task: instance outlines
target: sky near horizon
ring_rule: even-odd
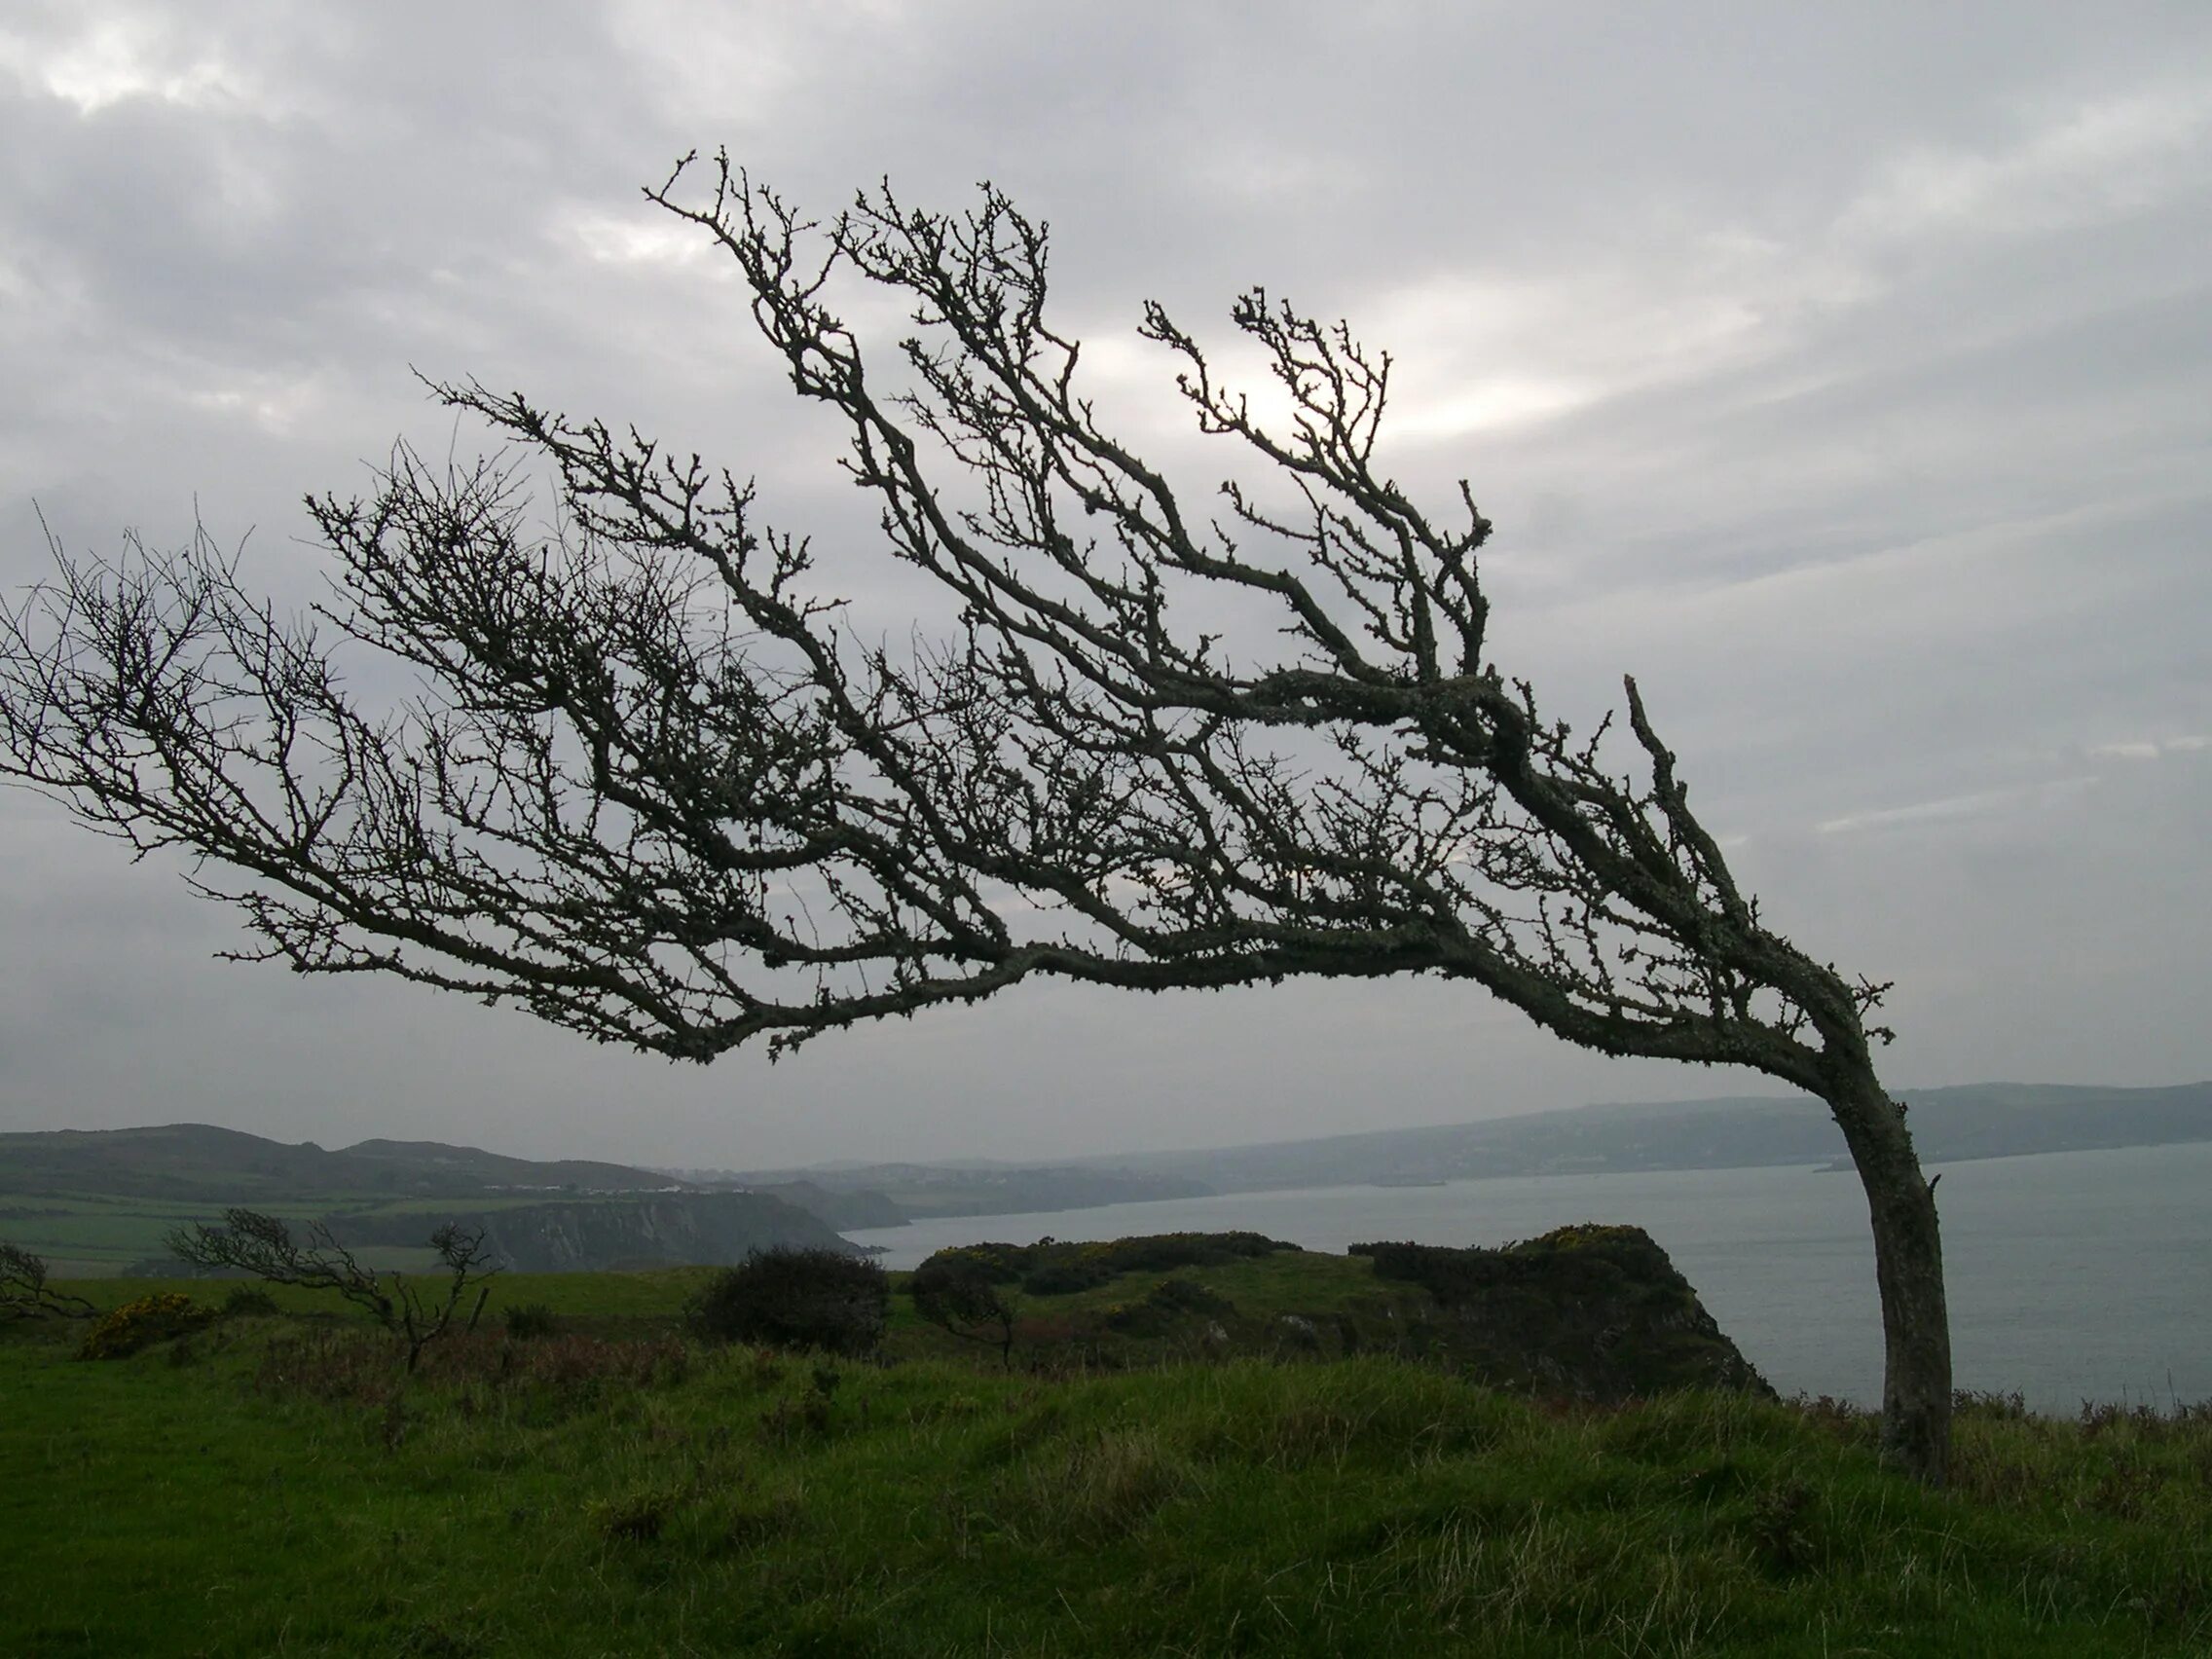
[[[79,555],[183,541],[198,518],[286,606],[318,592],[303,492],[359,489],[395,439],[469,456],[488,440],[430,405],[411,371],[517,388],[754,473],[778,523],[815,531],[825,580],[889,615],[899,594],[835,462],[840,435],[793,402],[710,246],[640,197],[686,150],[720,146],[796,202],[827,212],[886,173],[912,203],[957,209],[987,177],[1051,225],[1054,309],[1130,443],[1201,496],[1219,469],[1174,411],[1171,365],[1133,336],[1146,298],[1216,340],[1237,292],[1259,282],[1396,355],[1384,462],[1432,500],[1464,475],[1495,530],[1487,560],[1497,660],[1586,729],[1633,671],[1711,826],[1774,921],[1814,955],[1895,985],[1885,1075],[1897,1088],[1989,1080],[2168,1084],[2212,1072],[2212,9],[2197,5],[1208,5],[488,3],[467,6],[17,0],[0,17],[0,578],[11,604],[48,570],[47,532]],[[1342,981],[1151,998],[1054,984],[823,1039],[773,1066],[750,1052],[682,1069],[421,988],[211,961],[243,935],[160,857],[135,865],[37,796],[0,791],[0,1129],[207,1121],[286,1139],[441,1138],[530,1156],[747,1167],[852,1158],[1046,1158],[1442,1123],[1594,1101],[1778,1092],[1755,1075],[1606,1060],[1561,1045],[1464,984]]]

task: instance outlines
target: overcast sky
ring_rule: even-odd
[[[778,521],[822,530],[824,569],[863,600],[883,572],[833,467],[837,434],[794,409],[709,249],[639,197],[686,149],[720,146],[797,201],[827,209],[886,173],[912,202],[956,208],[988,177],[1052,225],[1056,308],[1145,452],[1204,492],[1215,465],[1146,391],[1171,373],[1130,331],[1148,296],[1202,334],[1255,281],[1397,353],[1394,471],[1436,492],[1464,474],[1494,523],[1493,649],[1580,727],[1633,670],[1741,874],[1803,947],[1896,986],[1894,1087],[2002,1079],[2153,1084],[2212,1077],[2212,6],[2102,5],[1039,4],[268,4],[10,0],[0,27],[0,582],[15,596],[48,566],[38,514],[74,552],[183,540],[198,515],[288,603],[316,591],[301,493],[357,486],[396,436],[469,453],[482,439],[426,403],[410,366],[637,425],[756,474]],[[1038,1158],[1443,1122],[1594,1101],[1774,1090],[1755,1076],[1607,1061],[1563,1047],[1463,984],[1339,982],[1160,999],[1036,984],[986,1005],[826,1038],[774,1067],[749,1053],[683,1070],[419,988],[213,963],[238,924],[21,791],[0,791],[0,1128],[102,1127],[191,1119],[336,1146],[375,1134],[466,1141],[519,1154],[738,1166],[893,1156]]]

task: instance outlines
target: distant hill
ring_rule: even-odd
[[[336,1152],[203,1124],[0,1134],[0,1195],[118,1197],[358,1210],[402,1199],[568,1198],[746,1191],[837,1228],[896,1226],[908,1216],[984,1215],[1075,1208],[1131,1200],[1365,1182],[1391,1184],[1475,1177],[1845,1162],[1845,1145],[1824,1108],[1810,1097],[1731,1097],[1683,1102],[1598,1106],[1460,1124],[1186,1152],[1126,1154],[1034,1167],[1004,1164],[843,1164],[804,1170],[662,1172],[593,1161],[532,1161],[433,1142],[371,1140]],[[1926,1164],[2034,1153],[2212,1141],[2212,1082],[2162,1088],[1994,1084],[1901,1091]]]
[[[952,1165],[902,1163],[820,1165],[802,1170],[749,1171],[685,1170],[685,1176],[703,1183],[776,1194],[840,1227],[869,1228],[903,1224],[907,1219],[1060,1210],[1149,1199],[1209,1196],[1216,1189],[1202,1181],[1160,1170],[1108,1167],[1099,1162],[1026,1166],[981,1161]],[[896,1220],[870,1219],[883,1214],[896,1215]]]
[[[0,1193],[39,1196],[71,1194],[187,1198],[250,1204],[258,1198],[299,1198],[329,1194],[461,1197],[536,1192],[646,1192],[683,1185],[669,1177],[630,1166],[580,1161],[536,1161],[431,1142],[368,1141],[335,1152],[312,1142],[292,1144],[207,1124],[172,1124],[114,1130],[0,1133]]]
[[[511,1190],[576,1190],[599,1192],[657,1191],[684,1185],[655,1172],[637,1167],[588,1161],[533,1161],[434,1142],[405,1142],[374,1138],[353,1145],[336,1156],[392,1173],[397,1181],[420,1183],[448,1177],[487,1187]]]
[[[937,1164],[841,1162],[771,1171],[682,1170],[690,1181],[778,1193],[842,1227],[882,1225],[839,1206],[837,1199],[863,1193],[918,1218],[1053,1211],[1146,1199],[1362,1183],[1403,1185],[1473,1177],[1845,1163],[1847,1149],[1824,1106],[1811,1097],[1736,1096],[1679,1102],[1600,1105],[1459,1124],[1191,1151],[1110,1154],[1039,1167],[977,1161]],[[2212,1081],[2161,1088],[1998,1083],[1902,1091],[1921,1157],[1929,1164],[2035,1153],[2212,1140]]]
[[[1473,1123],[1180,1153],[1123,1155],[1098,1161],[1113,1166],[1203,1182],[1225,1192],[1365,1182],[1388,1183],[1491,1176],[1838,1163],[1848,1157],[1842,1138],[1820,1101],[1803,1096],[1724,1098],[1686,1102],[1595,1106]],[[1922,1161],[1929,1165],[2002,1156],[2212,1140],[2212,1083],[2142,1088],[2001,1083],[1900,1091]]]
[[[826,1221],[778,1193],[704,1191],[659,1172],[591,1161],[533,1161],[434,1142],[367,1141],[338,1152],[200,1124],[113,1130],[0,1134],[0,1196],[28,1200],[0,1207],[8,1239],[78,1272],[123,1269],[173,1273],[163,1242],[177,1223],[217,1204],[262,1209],[292,1222],[325,1221],[349,1246],[421,1253],[433,1229],[447,1221],[484,1230],[497,1261],[530,1271],[600,1270],[620,1265],[739,1263],[752,1250],[778,1247],[852,1249]],[[889,1226],[904,1218],[864,1195],[842,1195],[836,1204]],[[818,1189],[791,1188],[791,1197],[822,1196]]]

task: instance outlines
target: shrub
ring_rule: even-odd
[[[886,1323],[889,1298],[888,1277],[875,1261],[826,1248],[757,1252],[742,1265],[719,1272],[684,1306],[684,1326],[693,1337],[710,1342],[744,1342],[781,1348],[815,1349],[845,1355],[866,1354],[878,1346]]]
[[[112,1359],[133,1354],[155,1343],[187,1335],[218,1317],[215,1310],[195,1305],[190,1298],[178,1293],[156,1293],[120,1306],[101,1317],[87,1333],[78,1354],[84,1359]]]
[[[1114,1274],[1138,1272],[1162,1273],[1185,1268],[1209,1268],[1284,1251],[1296,1251],[1301,1247],[1251,1232],[1204,1233],[1193,1232],[1121,1238],[1106,1244],[1084,1247],[1084,1256],[1091,1256]]]
[[[1055,1296],[1079,1294],[1108,1282],[1114,1275],[1113,1271],[1100,1261],[1050,1262],[1027,1274],[1020,1283],[1024,1292],[1038,1296]]]
[[[275,1315],[279,1311],[276,1301],[268,1292],[254,1285],[239,1285],[232,1288],[225,1297],[220,1309],[220,1316],[226,1318]]]
[[[552,1336],[558,1329],[557,1316],[549,1305],[540,1303],[515,1305],[505,1309],[502,1315],[502,1325],[507,1336],[516,1339],[532,1339]]]

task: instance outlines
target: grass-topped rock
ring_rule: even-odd
[[[1068,1243],[1048,1236],[1031,1245],[988,1242],[953,1247],[939,1251],[923,1264],[924,1271],[956,1271],[996,1283],[1017,1283],[1024,1294],[1039,1297],[1070,1296],[1092,1290],[1131,1272],[1164,1273],[1183,1269],[1216,1268],[1285,1252],[1300,1252],[1301,1246],[1248,1232],[1180,1233]]]
[[[1705,1309],[1693,1289],[1651,1236],[1637,1227],[1576,1224],[1496,1249],[1450,1248],[1403,1242],[1355,1243],[1350,1254],[1372,1260],[1377,1278],[1418,1285],[1428,1293],[1451,1331],[1450,1348],[1488,1382],[1610,1403],[1688,1386],[1773,1393],[1770,1387]]]
[[[1433,1363],[1476,1381],[1554,1398],[1616,1403],[1687,1386],[1771,1392],[1655,1242],[1635,1228],[1579,1226],[1493,1250],[1384,1243],[1360,1245],[1348,1257],[1310,1252],[1249,1233],[1166,1235],[1094,1242],[981,1243],[937,1251],[904,1283],[919,1320],[968,1345],[987,1345],[1007,1367],[1113,1369],[1178,1359],[1321,1359],[1370,1352]]]

